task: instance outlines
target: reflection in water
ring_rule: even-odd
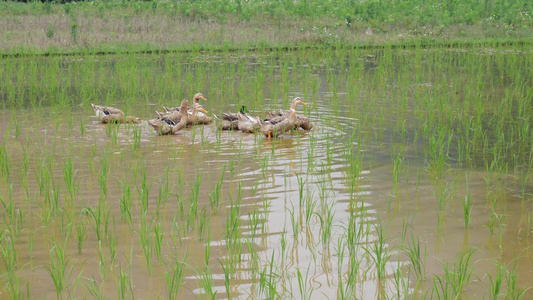
[[[382,72],[381,54],[355,63],[344,57],[318,59],[310,73],[290,71],[289,64],[296,70],[307,70],[311,64],[305,58],[292,58],[290,53],[285,57],[258,56],[243,70],[235,70],[232,59],[214,65],[193,57],[169,57],[163,71],[174,70],[174,64],[183,64],[185,71],[204,73],[208,87],[222,85],[231,91],[208,96],[211,111],[225,111],[242,105],[227,102],[227,93],[241,94],[225,80],[207,74],[225,73],[224,78],[241,78],[242,84],[257,92],[248,103],[254,113],[287,106],[287,99],[302,95],[311,106],[304,111],[317,126],[312,132],[295,131],[276,140],[237,132],[220,132],[213,126],[195,126],[172,136],[157,136],[148,125],[101,125],[86,104],[62,115],[47,107],[39,111],[1,111],[0,127],[5,129],[0,150],[1,193],[4,206],[2,242],[5,278],[20,278],[20,291],[26,286],[31,295],[59,296],[73,298],[89,294],[111,298],[193,298],[199,295],[234,298],[403,298],[403,293],[422,295],[433,288],[430,280],[444,273],[442,262],[457,262],[458,254],[475,248],[475,274],[494,273],[494,256],[507,263],[524,250],[527,255],[529,232],[522,232],[524,206],[530,201],[508,173],[479,171],[481,155],[473,149],[469,159],[459,160],[461,149],[454,138],[425,124],[415,100],[428,89],[430,94],[451,88],[438,82],[440,77],[416,78],[408,67],[394,72]],[[127,112],[148,119],[156,106],[139,101],[123,103]],[[465,196],[473,200],[469,229],[464,230],[463,207]],[[469,286],[464,294],[477,299],[480,286],[488,285],[486,278]],[[131,68],[118,59],[101,67],[112,74],[116,69]],[[516,274],[526,274],[531,261],[522,257]],[[394,53],[393,61],[405,62],[413,53]],[[115,82],[119,94],[129,93],[125,82]],[[423,111],[423,115],[440,127],[440,118]],[[150,69],[153,62],[142,56],[135,60]],[[157,85],[151,77],[143,86],[147,91]],[[290,75],[295,75],[291,86],[284,87]],[[263,87],[253,85],[264,75]],[[8,284],[3,293],[14,295]],[[441,106],[423,108],[439,112]],[[376,76],[383,80],[378,83],[369,81]],[[519,284],[528,284],[527,279],[518,278]],[[132,84],[134,77],[122,74]],[[78,62],[71,62],[77,68],[84,67]],[[398,92],[405,85],[407,94]]]

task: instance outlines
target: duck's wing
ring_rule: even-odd
[[[166,121],[170,121],[175,124],[179,123],[179,122],[181,119],[181,114],[177,112],[174,112],[167,114],[160,118]]]
[[[268,121],[273,124],[276,124],[281,122],[285,120],[286,118],[287,120],[287,116],[285,115],[281,116],[278,116],[273,118],[269,120]]]
[[[230,121],[237,121],[239,118],[237,113],[224,113],[223,115],[223,119]]]
[[[171,133],[172,127],[171,125],[170,125],[165,121],[161,119],[153,119],[148,121],[148,124],[152,126],[156,131],[159,135],[166,135]]]
[[[162,106],[165,112],[167,113],[178,112],[180,111],[180,107],[169,107],[162,105],[164,106]]]
[[[274,118],[275,116],[274,112],[270,111],[266,111],[265,114],[266,118],[265,118],[266,120]]]
[[[117,108],[111,107],[102,107],[104,114],[109,115],[113,114],[117,115],[121,115],[124,116],[124,112],[121,110]]]

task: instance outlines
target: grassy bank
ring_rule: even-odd
[[[0,2],[0,52],[5,54],[36,53],[153,51],[159,50],[246,49],[313,46],[318,47],[399,44],[434,44],[476,42],[487,43],[527,40],[533,26],[532,5],[527,1],[490,0],[482,1],[449,1],[445,4],[435,1],[409,1],[367,1],[362,3],[351,1],[310,1],[251,2],[233,1],[182,1],[150,2],[104,1],[60,4],[44,3],[24,3]]]

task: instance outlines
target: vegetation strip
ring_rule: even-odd
[[[327,50],[336,51],[337,47],[306,46],[302,47],[295,46],[293,47],[266,48],[230,49],[214,49],[182,50],[178,49],[172,50],[165,49],[157,50],[121,51],[111,52],[113,51],[79,52],[67,52],[63,53],[59,52],[37,53],[5,53],[0,55],[3,58],[23,58],[63,56],[67,57],[72,56],[82,56],[93,55],[97,56],[114,55],[131,55],[136,54],[153,55],[176,54],[199,53],[222,53],[245,52],[272,52],[281,51],[285,52],[315,50]],[[479,48],[524,47],[528,47],[533,45],[532,41],[508,41],[502,42],[488,41],[486,42],[469,42],[439,43],[427,44],[423,43],[417,44],[364,45],[346,46],[342,46],[341,49],[346,50],[360,50],[409,49],[438,49],[442,48],[459,49]]]

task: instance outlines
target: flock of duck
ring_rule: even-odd
[[[299,104],[308,105],[299,97],[295,97],[291,104],[290,110],[267,111],[265,120],[255,115],[255,117],[251,116],[246,112],[246,107],[242,106],[238,113],[225,113],[220,116],[213,115],[219,129],[224,130],[240,130],[246,133],[260,133],[270,138],[279,136],[293,129],[301,128],[305,130],[311,130],[313,125],[306,116],[300,115],[296,113],[296,108]],[[169,107],[163,106],[164,112],[157,112],[157,117],[148,121],[148,124],[152,126],[159,135],[166,135],[175,134],[179,131],[189,126],[201,124],[209,124],[213,122],[213,118],[209,117],[205,108],[198,102],[201,100],[208,101],[201,93],[196,93],[193,98],[193,106],[189,105],[189,100],[182,100],[180,107]],[[97,105],[90,103],[101,123],[142,123],[141,119],[131,116],[126,116],[122,110],[113,107]]]

